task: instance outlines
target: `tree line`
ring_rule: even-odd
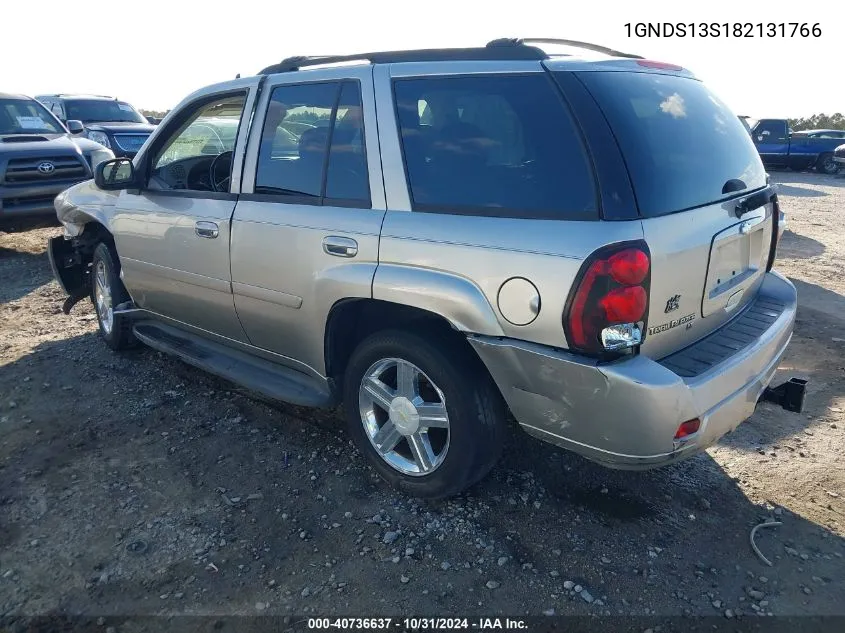
[[[822,114],[816,114],[809,117],[803,118],[788,119],[790,127],[795,131],[815,129],[830,129],[845,130],[845,116],[841,113],[837,113],[832,115]]]

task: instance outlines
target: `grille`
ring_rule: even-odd
[[[660,364],[682,377],[691,378],[699,375],[755,342],[767,329],[771,327],[786,308],[784,304],[769,298],[758,297],[746,310],[727,325],[694,344],[661,360]]]
[[[74,179],[82,179],[86,177],[87,171],[83,162],[78,158],[71,156],[61,156],[59,157],[42,157],[15,159],[10,160],[6,169],[5,182],[10,183],[38,183]],[[48,172],[39,170],[39,166],[45,164],[53,165],[53,169]]]
[[[2,199],[2,207],[5,211],[9,212],[17,210],[26,211],[32,209],[52,206],[56,196],[54,195],[42,195]]]
[[[149,135],[141,134],[115,134],[114,136],[115,142],[120,150],[130,152],[136,152],[140,150]]]

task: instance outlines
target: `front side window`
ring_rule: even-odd
[[[362,104],[359,83],[352,81],[279,86],[273,90],[262,129],[254,193],[275,195],[292,200],[329,204],[335,201],[345,201],[360,206],[369,206],[368,174],[365,152]]]
[[[597,219],[597,207],[594,180],[585,150],[569,113],[549,77],[541,73],[523,75],[484,75],[404,79],[395,81],[394,88],[404,156],[414,208],[419,211],[539,219]]]
[[[66,132],[59,127],[55,120],[42,105],[34,101],[19,99],[0,99],[0,134],[6,135],[21,134],[62,134]]]
[[[233,152],[246,97],[244,92],[215,98],[195,108],[163,143],[153,157],[150,181],[150,189],[169,190],[229,191]]]

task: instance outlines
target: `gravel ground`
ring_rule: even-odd
[[[503,460],[486,480],[462,497],[443,503],[421,503],[388,490],[354,451],[336,415],[265,402],[240,389],[146,348],[116,355],[97,339],[95,317],[89,302],[79,303],[68,317],[61,313],[62,293],[53,281],[44,251],[46,238],[61,231],[50,225],[0,235],[0,617],[80,613],[97,616],[153,614],[539,615],[543,614],[672,616],[701,615],[748,619],[763,615],[845,614],[845,468],[842,455],[845,402],[845,282],[843,278],[845,178],[776,172],[789,222],[778,267],[799,286],[800,304],[795,336],[775,381],[794,375],[810,378],[805,414],[791,414],[764,403],[751,419],[709,452],[675,466],[643,473],[610,471],[514,432]],[[758,531],[757,544],[773,564],[766,567],[748,545],[750,528],[767,519],[783,525]]]

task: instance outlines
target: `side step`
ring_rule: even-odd
[[[303,406],[329,408],[337,404],[328,386],[303,373],[207,340],[184,331],[161,323],[142,322],[136,324],[133,329],[135,335],[142,342],[156,350],[176,356],[186,363],[219,376],[272,399]]]

